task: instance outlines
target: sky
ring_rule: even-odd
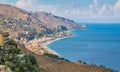
[[[56,15],[67,18],[71,19],[77,22],[84,23],[90,23],[90,22],[94,23],[98,22],[98,23],[102,22],[100,23],[120,23],[120,0],[0,0],[0,3],[4,4],[8,4],[13,5],[26,10],[35,12],[42,11],[52,13],[55,15]]]

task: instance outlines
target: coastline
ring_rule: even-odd
[[[45,49],[47,51],[49,52],[47,53],[53,54],[59,56],[60,56],[57,52],[53,50],[49,47],[47,46],[50,44],[56,41],[58,41],[62,39],[64,39],[70,37],[71,37],[71,35],[69,36],[62,37],[60,38],[56,38],[53,40],[48,41],[44,43],[42,43],[41,47]]]
[[[74,35],[70,32],[72,31],[63,31],[65,32],[60,32],[53,35],[47,36],[45,36],[41,38],[36,38],[30,41],[28,41],[25,39],[23,39],[19,41],[21,45],[22,43],[25,47],[26,48],[30,51],[35,53],[39,55],[42,55],[46,53],[53,54],[59,56],[60,56],[57,52],[48,47],[48,45],[54,42],[68,37],[72,36]]]
[[[65,36],[67,37],[57,38],[54,40],[49,41],[45,43],[44,44],[44,48],[46,48],[46,50],[52,54],[54,54],[60,56],[57,52],[53,50],[49,47],[47,46],[52,43],[60,40],[63,39],[70,37],[71,36]]]

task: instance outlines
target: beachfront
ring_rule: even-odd
[[[56,35],[45,36],[41,38],[36,38],[30,41],[25,40],[27,39],[23,39],[19,42],[23,42],[20,44],[23,44],[25,47],[26,48],[32,52],[33,52],[39,55],[43,55],[44,53],[48,53],[56,55],[60,55],[46,46],[53,42],[59,40],[63,38],[65,38],[72,35],[70,31],[63,31],[65,32],[61,32],[54,34]]]

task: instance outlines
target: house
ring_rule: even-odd
[[[3,36],[1,32],[0,34],[0,46],[3,46],[4,42]]]
[[[8,35],[9,37],[9,33],[7,32],[3,32],[5,33],[0,33],[0,46],[3,46],[4,44],[5,43],[9,40]]]

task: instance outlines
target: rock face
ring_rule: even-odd
[[[0,23],[1,21],[0,25],[4,26],[2,25],[4,25],[5,28],[9,28],[13,30],[11,31],[15,31],[19,33],[26,34],[24,33],[28,34],[32,34],[35,33],[33,34],[40,33],[49,34],[55,32],[65,30],[69,30],[74,28],[78,26],[77,25],[74,21],[61,17],[56,16],[50,13],[40,12],[29,12],[25,10],[21,9],[11,5],[8,5],[0,4]]]
[[[35,14],[38,15],[38,19],[43,22],[44,22],[47,27],[51,29],[57,28],[61,26],[65,26],[67,29],[71,29],[77,25],[74,21],[67,19],[62,17],[56,16],[51,13],[40,12]]]

